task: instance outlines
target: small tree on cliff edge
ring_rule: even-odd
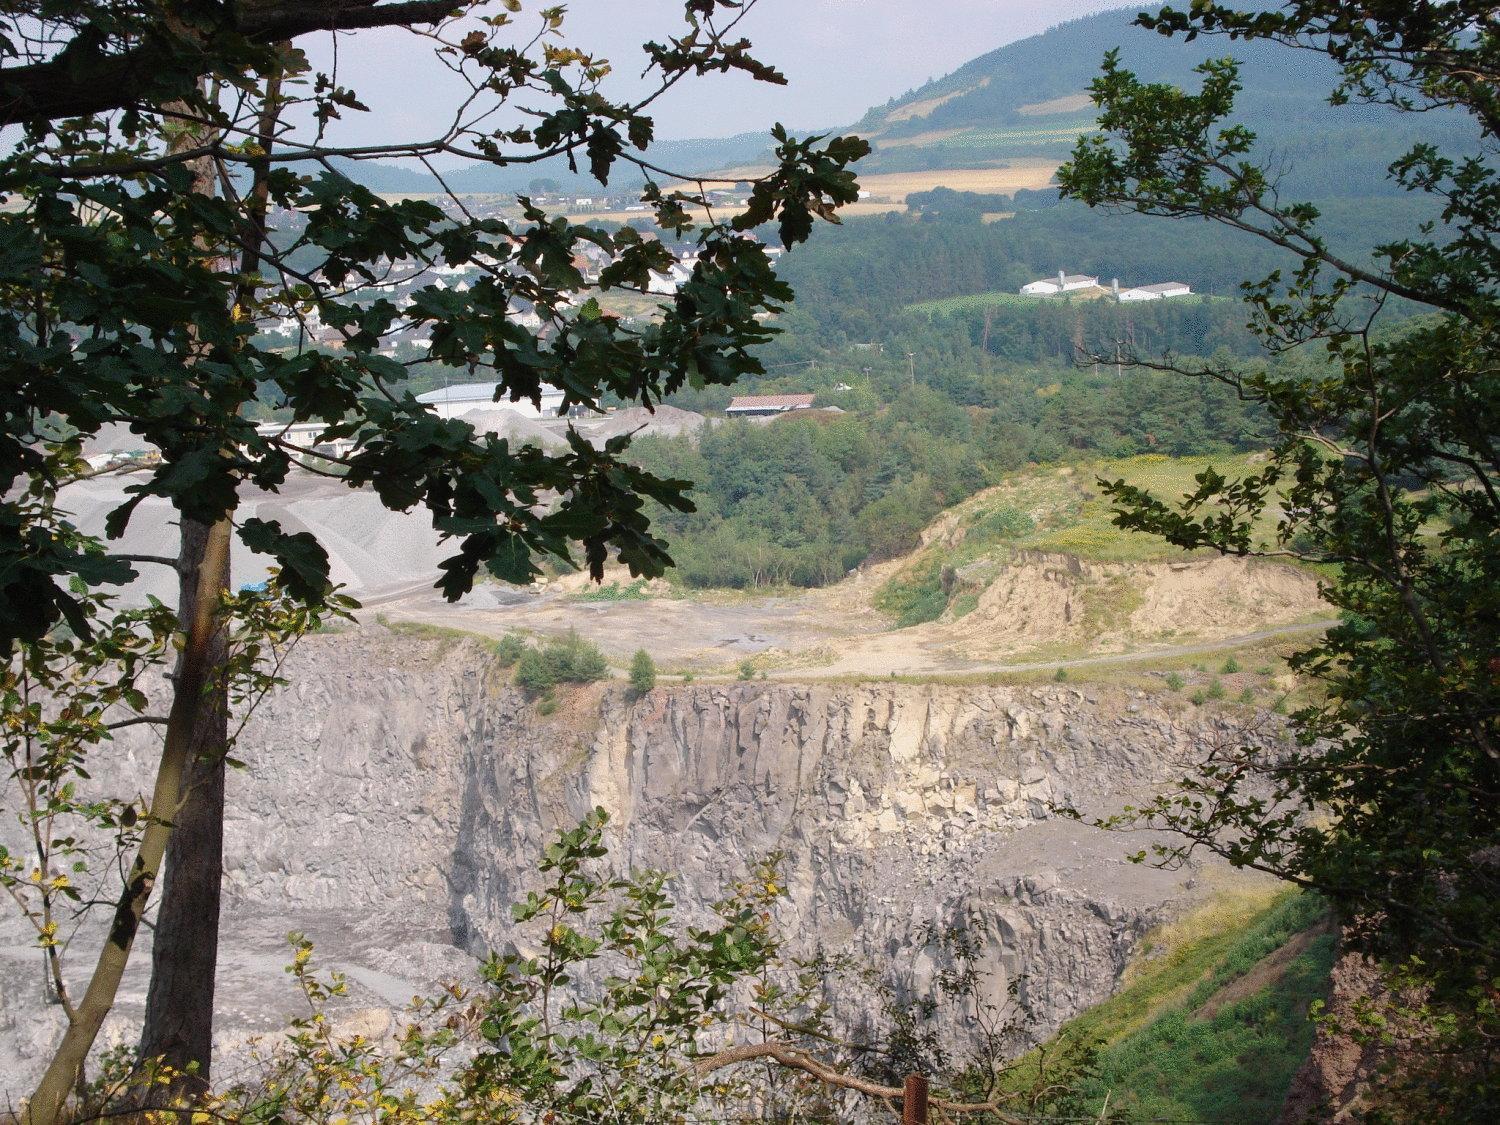
[[[686,511],[687,482],[655,478],[625,461],[625,438],[597,451],[575,437],[560,454],[511,444],[426,410],[406,387],[409,365],[381,353],[384,339],[404,329],[431,337],[423,362],[497,382],[497,401],[537,400],[542,382],[563,388],[565,408],[595,408],[607,394],[649,407],[688,382],[726,384],[761,368],[749,351],[770,336],[758,317],[792,297],[750,231],[772,221],[788,246],[858,193],[848,165],[867,150],[858,139],[796,141],[776,129],[776,169],[756,181],[743,214],[710,214],[700,188],[665,191],[663,170],[647,161],[653,99],[689,74],[736,71],[779,84],[781,75],[753,58],[735,28],[756,1],[685,0],[681,32],[644,48],[658,87],[632,102],[606,98],[607,63],[561,40],[562,8],[543,8],[523,30],[517,0],[490,7],[453,0],[345,4],[86,0],[64,5],[40,1],[11,7],[1,21],[0,123],[21,127],[14,150],[0,162],[0,189],[11,203],[0,228],[0,649],[5,650],[6,751],[30,788],[22,820],[82,818],[116,836],[125,872],[108,937],[85,991],[75,996],[57,974],[68,1030],[26,1114],[31,1123],[54,1121],[112,1002],[165,856],[166,876],[142,1050],[207,1080],[228,715],[267,688],[264,660],[322,612],[346,608],[330,588],[327,555],[312,534],[236,513],[243,489],[275,490],[302,470],[372,489],[390,509],[425,508],[453,550],[436,585],[457,599],[483,570],[513,582],[532,578],[539,553],[565,557],[576,542],[595,576],[612,553],[638,575],[658,575],[671,560],[644,517],[647,500]],[[698,241],[699,261],[657,323],[635,327],[605,313],[587,289],[643,292],[670,254],[630,229],[610,233],[548,216],[525,200],[520,222],[376,196],[340,174],[332,160],[440,156],[500,165],[561,158],[605,181],[622,162],[647,178],[643,197],[661,228]],[[363,106],[333,75],[311,74],[299,35],[403,26],[465,83],[465,99],[439,137],[339,150],[324,143],[326,124]],[[161,457],[137,468],[106,530],[118,539],[147,495],[167,499],[181,519],[176,557],[127,556],[79,532],[66,515],[68,487],[88,474],[81,443],[107,426],[126,427]],[[70,796],[88,751],[123,723],[155,723],[165,730],[157,781],[149,802],[84,806]],[[0,874],[24,900],[57,964],[52,904],[70,891],[53,838],[38,831],[35,879],[6,853]],[[178,614],[119,612],[107,594],[145,564],[174,568],[183,584]],[[466,291],[428,285],[405,308],[358,290],[434,266],[464,266],[480,276]],[[350,452],[307,454],[245,417],[254,403],[353,443]],[[265,595],[228,595],[232,540],[275,559],[280,571]],[[150,715],[136,679],[173,647],[179,653],[169,714]],[[592,288],[576,264],[579,245],[597,245],[614,259]],[[301,327],[295,349],[265,347],[260,327],[287,319]],[[78,667],[87,666],[93,690],[66,707]],[[289,109],[317,125],[302,132],[287,125]],[[514,310],[534,311],[543,327],[527,329]]]
[[[633,656],[628,677],[632,690],[638,695],[646,695],[656,686],[657,669],[653,659],[645,649],[639,649]]]
[[[1107,483],[1120,526],[1154,532],[1183,547],[1327,562],[1337,567],[1323,589],[1344,619],[1293,665],[1321,683],[1327,698],[1292,719],[1302,747],[1285,754],[1250,748],[1211,757],[1180,789],[1130,818],[1176,829],[1189,843],[1159,853],[1168,862],[1197,846],[1323,892],[1339,905],[1355,943],[1418,983],[1429,1007],[1412,1015],[1441,1030],[1430,1065],[1402,1059],[1413,1080],[1386,1090],[1402,1120],[1432,1108],[1492,1120],[1500,1113],[1495,995],[1500,956],[1500,451],[1500,177],[1493,161],[1500,141],[1500,5],[1469,0],[1358,3],[1306,0],[1248,13],[1196,0],[1188,11],[1164,8],[1137,21],[1164,34],[1259,39],[1329,56],[1343,71],[1332,102],[1364,102],[1399,112],[1463,112],[1474,123],[1473,149],[1455,154],[1420,143],[1391,164],[1389,175],[1407,191],[1428,197],[1442,220],[1376,252],[1371,263],[1342,257],[1320,236],[1316,207],[1287,201],[1267,164],[1252,158],[1254,134],[1229,122],[1239,81],[1233,59],[1204,63],[1199,93],[1142,82],[1110,55],[1093,89],[1102,132],[1081,142],[1060,175],[1064,193],[1093,205],[1152,215],[1209,219],[1284,249],[1292,269],[1243,286],[1257,330],[1271,354],[1314,352],[1255,375],[1216,365],[1189,368],[1137,356],[1146,365],[1225,383],[1266,406],[1282,437],[1265,468],[1235,481],[1205,470],[1193,495],[1174,505],[1121,482]],[[1393,304],[1425,313],[1391,325],[1386,315]],[[1268,540],[1254,530],[1263,515],[1277,526]]]

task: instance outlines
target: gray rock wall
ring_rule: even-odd
[[[660,687],[639,701],[615,685],[564,691],[558,713],[541,718],[481,645],[366,630],[305,638],[286,671],[291,684],[265,701],[248,724],[237,754],[249,767],[231,776],[225,872],[228,908],[224,972],[232,975],[223,1032],[275,1025],[276,1001],[257,1002],[261,989],[286,988],[267,935],[304,928],[357,980],[369,979],[376,1007],[429,980],[446,944],[476,953],[511,942],[510,904],[532,884],[542,845],[597,804],[611,812],[610,855],[624,868],[665,868],[688,915],[698,915],[762,856],[782,851],[787,892],[778,918],[795,951],[851,952],[919,991],[936,968],[912,937],[923,924],[979,915],[989,931],[986,959],[997,996],[1018,976],[1038,1037],[1111,992],[1140,935],[1191,895],[1195,871],[1158,872],[1123,861],[1143,840],[1106,835],[1055,815],[1054,802],[1108,812],[1170,780],[1205,738],[1234,733],[1228,719],[1108,687],[761,683]],[[149,786],[150,740],[144,735],[121,744],[95,774],[106,788]],[[0,998],[1,1019],[17,1029],[38,988],[21,983]],[[146,961],[138,955],[114,1034],[127,1042]],[[4,969],[32,965],[23,932],[6,922]],[[79,976],[92,960],[85,933],[72,956]],[[12,1056],[16,1071],[32,1069],[40,1043]],[[20,1050],[0,1026],[0,1050]]]

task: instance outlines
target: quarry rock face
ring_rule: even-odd
[[[222,1046],[232,1053],[250,1033],[272,1031],[297,1005],[279,968],[287,960],[279,935],[302,929],[318,943],[321,960],[350,974],[354,1008],[389,1010],[464,966],[463,956],[526,941],[511,923],[510,905],[535,884],[541,848],[597,805],[609,811],[610,860],[622,869],[665,869],[686,918],[696,920],[761,858],[780,852],[786,890],[777,920],[792,952],[848,952],[915,993],[930,985],[936,956],[918,936],[927,925],[982,924],[989,984],[1000,998],[1013,980],[1032,1017],[1027,1037],[1040,1039],[1081,1009],[1108,997],[1144,931],[1190,898],[1200,871],[1157,872],[1124,860],[1147,843],[1145,834],[1107,834],[1056,814],[1058,804],[1106,814],[1170,781],[1209,739],[1235,736],[1230,720],[1208,711],[1178,711],[1141,692],[1109,687],[747,683],[661,686],[638,700],[612,684],[560,690],[558,711],[543,718],[481,644],[400,635],[370,626],[347,634],[304,638],[285,672],[290,682],[259,706],[235,752],[249,767],[230,775],[225,869],[226,907],[220,986]],[[39,957],[11,913],[1,928],[0,1071],[13,1098],[37,1071],[58,1015],[42,1007]],[[101,753],[94,775],[105,792],[147,788],[155,747],[145,735]],[[150,956],[139,948],[105,1041],[133,1042]],[[75,988],[80,988],[98,943],[85,929],[69,953]]]

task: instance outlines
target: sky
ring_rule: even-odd
[[[759,0],[738,29],[755,44],[755,56],[780,68],[789,78],[788,87],[775,87],[737,75],[690,78],[654,107],[658,139],[714,137],[763,130],[778,120],[797,131],[851,124],[868,108],[949,72],[978,55],[1077,16],[1122,6],[1122,0]],[[331,138],[342,144],[374,144],[435,134],[451,108],[458,88],[432,57],[432,44],[397,29],[340,35],[337,54],[339,83],[355,89],[372,112],[348,115]],[[679,33],[683,0],[574,0],[566,5],[567,43],[607,56],[616,69],[610,80],[619,96],[640,90],[641,42]],[[327,68],[333,59],[330,35],[299,39],[316,67]],[[517,28],[533,27],[539,0],[526,0]]]

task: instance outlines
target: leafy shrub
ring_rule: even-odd
[[[1232,674],[1240,672],[1241,667],[1232,654],[1222,665],[1221,672],[1225,674]]]
[[[947,607],[948,597],[943,588],[942,575],[943,565],[937,557],[927,557],[888,580],[875,595],[874,602],[877,608],[895,617],[897,626],[903,628],[937,620]]]
[[[979,601],[979,594],[974,591],[967,591],[958,595],[952,602],[952,614],[955,619],[960,619],[971,613],[977,608]]]
[[[638,649],[632,659],[629,675],[630,686],[637,695],[644,695],[650,692],[656,685],[657,670],[652,658],[646,650]]]
[[[1176,691],[1180,691],[1183,687],[1185,683],[1184,678],[1178,673],[1174,671],[1168,673],[1165,678],[1165,682],[1169,689]]]
[[[607,662],[598,647],[580,636],[574,629],[564,637],[549,640],[540,648],[528,648],[519,660],[516,679],[521,686],[533,692],[542,693],[562,683],[586,683],[603,679],[608,673]]]
[[[517,633],[511,632],[504,635],[496,644],[494,650],[502,666],[509,667],[515,664],[526,652],[526,643],[524,637]]]
[[[1254,702],[1255,696],[1254,689],[1247,687],[1240,693],[1239,702],[1246,704],[1250,704]]]
[[[1205,693],[1201,689],[1194,692],[1190,698],[1190,702],[1196,706],[1203,706],[1207,700]]]
[[[756,671],[754,663],[752,659],[747,658],[739,665],[738,679],[742,681],[749,681],[755,678]]]
[[[965,534],[965,541],[979,543],[1018,538],[1035,531],[1035,523],[1027,513],[1013,506],[1005,505],[982,513]]]
[[[1211,683],[1207,692],[1207,698],[1211,700],[1221,700],[1225,698],[1226,692],[1222,682],[1216,677]]]
[[[1059,667],[1056,671],[1054,679],[1059,682],[1066,681],[1068,677],[1067,668]]]

